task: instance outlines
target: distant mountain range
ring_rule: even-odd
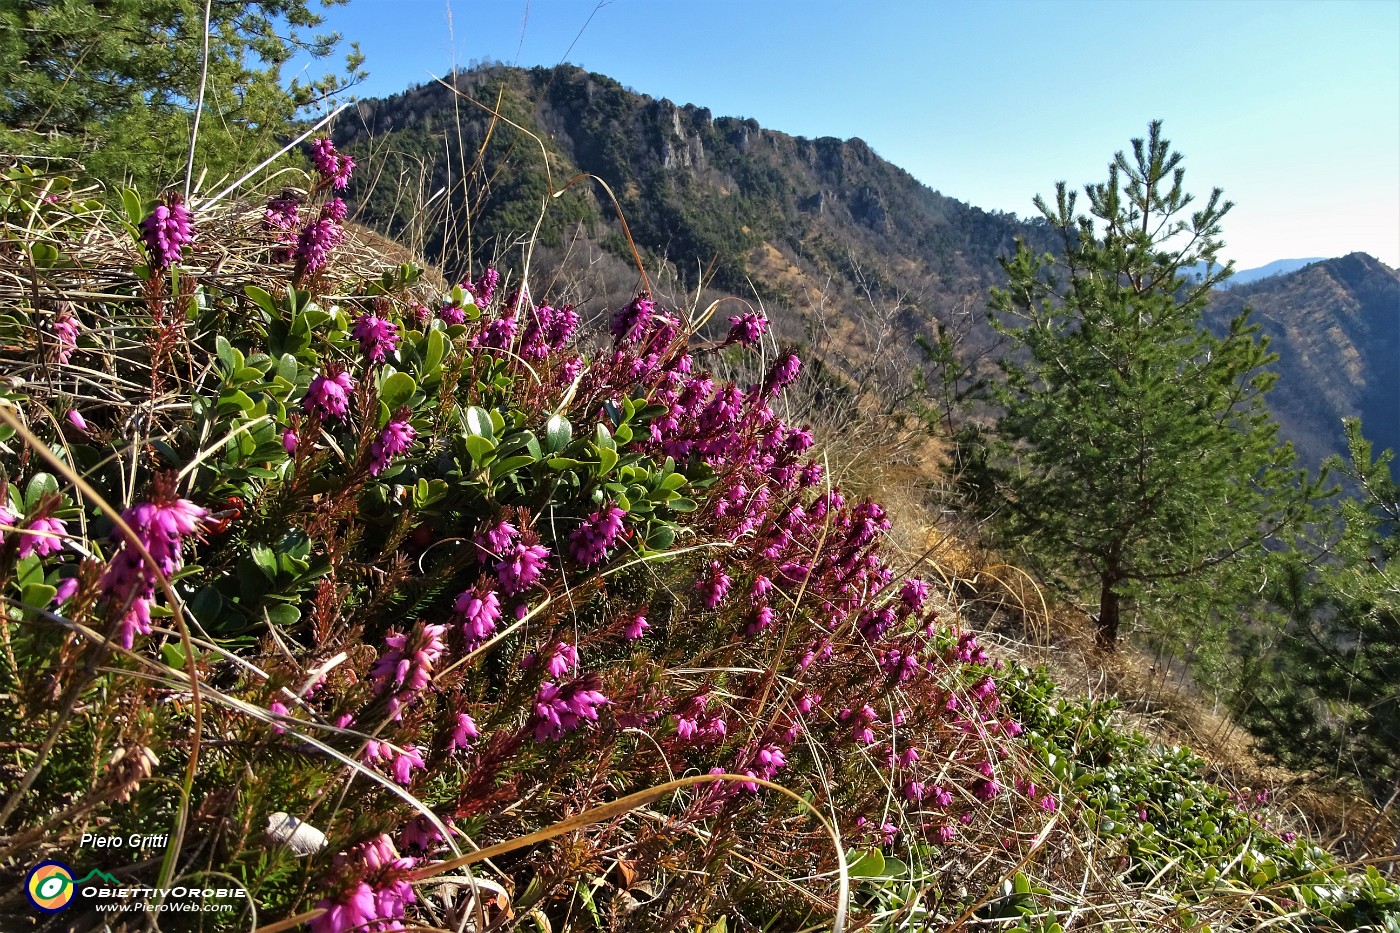
[[[631,91],[609,78],[566,65],[528,70],[495,66],[456,75],[457,94],[440,85],[421,86],[390,98],[364,101],[337,123],[335,138],[367,167],[353,192],[360,219],[443,264],[451,276],[494,259],[519,267],[534,229],[533,261],[568,268],[551,286],[593,311],[624,298],[640,284],[618,209],[654,282],[669,286],[676,297],[733,294],[762,302],[785,336],[811,343],[835,372],[862,379],[855,362],[878,355],[905,376],[921,360],[913,338],[932,334],[938,322],[962,335],[962,352],[982,355],[995,343],[982,315],[988,288],[1003,279],[997,258],[1009,254],[1019,236],[1044,251],[1055,248],[1046,224],[970,205],[930,189],[856,139],[806,139]],[[1249,303],[1280,356],[1281,379],[1272,399],[1283,429],[1309,466],[1342,449],[1341,416],[1360,414],[1377,445],[1400,447],[1395,361],[1400,358],[1400,294],[1396,272],[1362,253],[1331,260],[1282,260],[1238,273],[1215,300],[1219,315]],[[474,100],[504,117],[496,121]]]
[[[1311,258],[1275,260],[1263,266],[1235,271],[1233,275],[1225,284],[1227,288],[1233,288],[1262,279],[1295,271],[1313,263],[1323,261],[1324,257],[1311,257]]]

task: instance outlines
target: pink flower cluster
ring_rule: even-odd
[[[181,258],[182,250],[193,241],[194,232],[192,215],[184,205],[180,196],[172,193],[165,197],[140,224],[142,240],[151,258],[152,266],[157,269],[168,268]]]
[[[66,522],[48,515],[34,515],[26,522],[21,523],[21,516],[5,505],[0,504],[0,547],[5,543],[7,530],[18,540],[17,553],[20,560],[33,555],[47,557],[60,553],[63,548],[63,542],[67,534]]]
[[[419,622],[408,634],[393,632],[385,638],[387,649],[371,669],[370,676],[375,681],[380,693],[389,695],[389,712],[393,718],[398,719],[404,706],[425,689],[431,681],[434,666],[442,656],[444,649],[442,638],[447,626],[439,624],[430,625]]]
[[[406,908],[417,902],[414,890],[405,877],[417,864],[416,859],[401,856],[387,835],[381,835],[336,857],[336,867],[351,878],[349,886],[336,897],[322,900],[316,906],[327,911],[310,924],[311,933],[376,933],[405,930]]]
[[[585,567],[591,567],[603,561],[623,529],[623,519],[626,513],[614,505],[610,505],[590,514],[584,522],[570,533],[570,554],[574,561]]]
[[[410,449],[416,439],[416,432],[408,420],[410,412],[407,408],[401,408],[390,420],[371,444],[370,451],[371,460],[370,469],[371,475],[377,476],[387,468],[394,457],[402,455]]]
[[[329,182],[336,190],[342,190],[348,186],[350,177],[356,164],[352,157],[339,153],[332,141],[327,137],[319,137],[310,143],[311,156],[315,169],[325,182]]]
[[[536,742],[557,741],[587,722],[598,722],[598,709],[611,701],[598,690],[600,683],[596,674],[589,674],[562,685],[548,679],[542,682],[536,694],[532,712],[533,735]]]
[[[303,405],[307,413],[318,417],[325,421],[344,419],[347,413],[350,396],[354,389],[355,381],[348,371],[333,363],[328,365],[325,372],[313,377],[303,399]]]
[[[397,347],[401,339],[398,333],[398,326],[388,319],[369,313],[356,316],[350,333],[359,343],[361,351],[369,362],[376,363],[383,362]]]
[[[98,586],[109,607],[119,616],[115,640],[125,648],[131,648],[137,635],[148,635],[151,630],[150,610],[155,598],[158,572],[168,577],[183,567],[183,547],[186,539],[198,535],[208,514],[207,510],[174,495],[172,483],[160,479],[157,483],[153,500],[135,505],[123,511],[122,518],[157,563],[152,568],[117,528],[112,536],[121,542],[119,549],[109,562]]]

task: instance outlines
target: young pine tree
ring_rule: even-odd
[[[1375,456],[1357,419],[1345,423],[1350,462],[1335,457],[1329,467],[1350,479],[1358,495],[1343,499],[1336,508],[1336,523],[1342,531],[1321,561],[1302,551],[1285,555],[1283,572],[1277,576],[1274,597],[1289,615],[1288,631],[1271,663],[1273,675],[1247,712],[1257,732],[1262,734],[1274,752],[1287,761],[1334,767],[1336,776],[1353,778],[1374,795],[1378,804],[1400,796],[1400,633],[1400,490],[1391,473],[1392,451]]]
[[[1059,237],[1060,255],[1036,255],[1022,241],[1013,257],[1002,261],[1010,283],[991,295],[992,324],[1014,342],[993,392],[1002,410],[997,430],[1007,452],[996,471],[1006,500],[998,512],[1004,532],[1050,569],[1098,591],[1098,642],[1107,649],[1117,644],[1124,603],[1170,592],[1173,601],[1190,592],[1194,612],[1220,610],[1211,601],[1228,597],[1222,574],[1245,568],[1270,536],[1299,519],[1306,497],[1290,446],[1278,442],[1276,425],[1264,406],[1264,396],[1277,377],[1263,368],[1274,358],[1243,313],[1218,337],[1202,321],[1210,291],[1233,271],[1216,265],[1222,219],[1232,206],[1217,188],[1198,209],[1183,187],[1182,159],[1153,122],[1146,140],[1133,139],[1131,156],[1118,152],[1105,183],[1086,185],[1088,215],[1076,214],[1077,195],[1060,182],[1053,207],[1037,196],[1034,203]]]

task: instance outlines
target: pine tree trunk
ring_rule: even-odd
[[[1099,648],[1108,651],[1116,650],[1118,638],[1120,618],[1120,596],[1114,588],[1116,577],[1105,573],[1101,578],[1101,588],[1100,611],[1098,619],[1097,642]]]

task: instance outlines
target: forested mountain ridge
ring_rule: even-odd
[[[533,229],[545,192],[543,148],[555,191],[584,171],[602,181],[579,180],[547,209],[536,241],[548,247],[582,238],[631,263],[630,251],[616,220],[618,207],[649,266],[669,263],[683,287],[691,290],[700,278],[725,293],[764,299],[770,314],[790,334],[819,323],[861,342],[856,311],[876,305],[904,334],[931,333],[933,319],[948,320],[957,309],[982,308],[988,287],[1002,278],[997,257],[1009,254],[1018,235],[1051,245],[1042,228],[1009,214],[982,210],[932,190],[879,156],[862,140],[808,139],[761,128],[755,120],[713,115],[709,110],[634,93],[612,79],[569,66],[528,70],[495,66],[456,75],[457,95],[443,85],[422,86],[383,100],[364,101],[337,124],[336,140],[382,170],[356,192],[363,222],[418,245],[451,272],[509,251],[513,238]],[[441,191],[426,213],[404,198],[404,177],[424,200]],[[481,189],[461,183],[482,151]],[[538,141],[470,102],[479,101],[537,137]]]
[[[457,273],[519,247],[548,200],[536,241],[550,248],[582,242],[611,258],[619,291],[631,288],[629,247],[616,220],[619,208],[645,261],[669,266],[687,290],[701,277],[721,291],[761,299],[788,336],[820,329],[837,333],[851,352],[898,343],[904,372],[920,359],[913,337],[932,335],[935,320],[962,333],[964,354],[984,352],[994,338],[982,315],[989,287],[1005,282],[998,258],[1009,254],[1017,236],[1046,251],[1056,248],[1044,223],[975,207],[925,186],[858,139],[807,139],[760,127],[757,122],[635,93],[610,78],[567,65],[528,70],[496,65],[455,75],[452,86],[428,84],[385,99],[363,101],[337,123],[336,139],[375,168],[355,192],[361,220],[413,245]],[[1381,447],[1400,445],[1393,405],[1395,376],[1386,369],[1397,342],[1395,273],[1369,256],[1357,254],[1223,290],[1212,299],[1223,317],[1251,303],[1279,358],[1280,383],[1270,399],[1284,430],[1309,468],[1345,448],[1339,419],[1360,414]],[[894,340],[870,337],[872,307]],[[557,199],[546,198],[585,172],[607,185],[582,178]]]
[[[1247,305],[1280,359],[1273,366],[1281,374],[1269,402],[1280,422],[1283,435],[1294,442],[1304,463],[1311,465],[1346,448],[1341,421],[1345,417],[1361,416],[1367,435],[1378,449],[1400,449],[1400,372],[1400,273],[1365,253],[1353,253],[1343,257],[1316,262],[1300,270],[1217,292],[1211,302],[1221,321]]]

